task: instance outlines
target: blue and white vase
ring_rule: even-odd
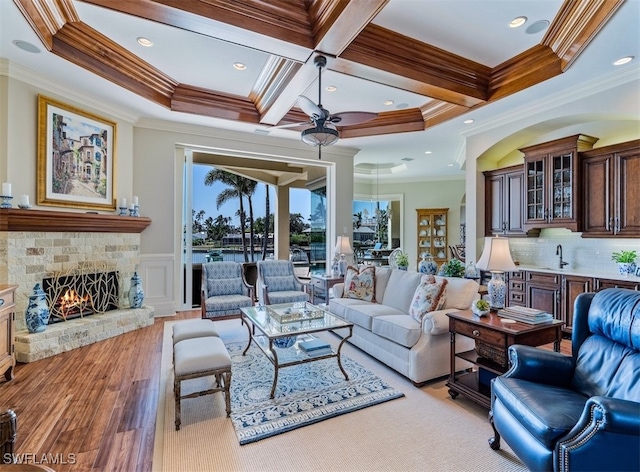
[[[36,283],[29,298],[28,304],[25,315],[25,319],[27,328],[30,333],[36,333],[45,331],[49,321],[50,313],[45,294],[39,283]]]
[[[433,259],[433,256],[429,253],[423,253],[422,259],[418,265],[419,272],[423,274],[431,274],[436,275],[438,268],[436,263]]]
[[[130,308],[141,308],[143,304],[144,296],[144,292],[142,286],[142,281],[136,271],[131,278],[131,282],[130,286],[129,295]]]

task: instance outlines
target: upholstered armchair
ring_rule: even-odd
[[[490,441],[492,449],[499,449],[501,437],[529,469],[535,471],[605,471],[640,470],[640,292],[622,289],[607,289],[595,294],[582,294],[576,300],[574,311],[571,356],[543,349],[519,345],[510,346],[509,353],[511,367],[508,372],[492,380],[492,405],[490,415],[495,435]]]
[[[206,263],[202,264],[201,305],[201,314],[203,319],[220,319],[239,318],[241,314],[240,308],[253,306],[253,287],[246,282],[243,274],[242,265],[236,262],[219,262]]]
[[[304,302],[309,300],[308,289],[308,283],[304,283],[297,277],[293,263],[285,260],[266,260],[257,262],[258,274],[258,300],[261,305],[288,303],[297,302]]]

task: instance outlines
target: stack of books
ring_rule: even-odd
[[[308,355],[311,356],[320,356],[329,354],[333,353],[330,344],[320,339],[314,339],[302,342],[299,345],[300,349]]]
[[[554,319],[550,313],[540,310],[524,307],[515,306],[511,307],[507,307],[498,311],[498,316],[515,320],[531,324],[537,324],[549,322]]]

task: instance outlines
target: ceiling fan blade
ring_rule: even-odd
[[[298,103],[303,112],[309,116],[313,118],[322,116],[322,111],[319,106],[306,97],[301,94],[298,98]]]
[[[368,121],[372,120],[378,117],[378,113],[366,112],[342,112],[331,116],[330,121],[331,122],[339,126],[348,126],[362,123]]]
[[[293,128],[307,125],[305,126],[313,125],[313,123],[310,119],[310,121],[301,122],[297,123],[292,123],[280,125],[275,125],[270,127],[269,129],[274,129]]]

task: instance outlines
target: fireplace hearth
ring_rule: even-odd
[[[68,271],[55,273],[43,279],[43,286],[50,312],[49,324],[55,323],[118,309],[119,299],[119,272],[104,267],[98,268],[92,263],[90,266],[82,265],[77,268]]]

